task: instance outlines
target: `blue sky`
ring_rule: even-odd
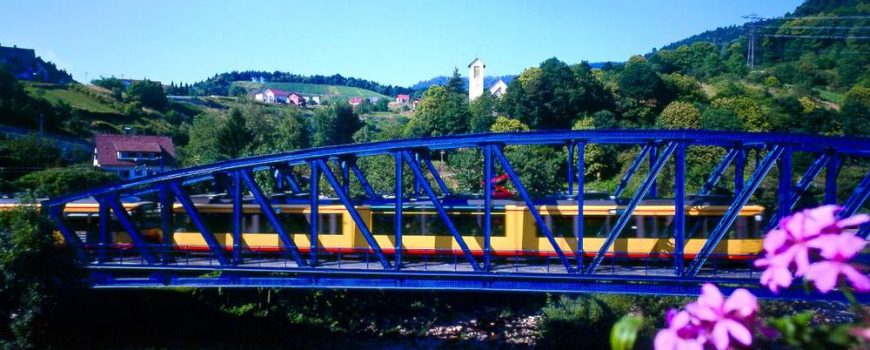
[[[586,61],[623,61],[633,54],[639,54],[708,29],[742,23],[741,15],[755,13],[764,17],[780,16],[793,10],[801,0],[702,0],[494,1],[236,1],[174,0],[112,1],[80,0],[74,1],[0,0],[0,45],[36,48],[37,54],[70,71],[79,82],[110,75],[132,78],[147,78],[164,82],[195,82],[221,72],[236,70],[279,70],[302,74],[339,74],[406,86],[438,75],[449,75],[456,66],[462,71],[476,55],[487,63],[487,75],[515,74],[552,56],[570,63]]]

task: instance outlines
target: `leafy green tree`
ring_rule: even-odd
[[[389,110],[389,102],[390,102],[388,98],[379,98],[376,103],[375,106],[374,110],[377,111],[384,112],[388,112]]]
[[[238,108],[234,108],[230,110],[228,117],[221,127],[217,130],[216,139],[217,152],[222,159],[232,159],[245,155],[249,148],[250,143],[254,135],[248,128],[244,117]]]
[[[56,243],[50,224],[40,216],[39,210],[34,203],[28,203],[9,211],[0,211],[0,347],[11,349],[44,348],[52,335],[47,333],[46,325],[52,314],[62,309],[65,302],[70,302],[81,287],[85,275],[69,249]]]
[[[314,119],[314,146],[324,146],[353,143],[353,136],[363,125],[358,116],[350,105],[344,102],[338,102],[326,108],[318,110],[315,114]]]
[[[533,129],[568,129],[574,120],[590,113],[604,109],[612,108],[612,97],[592,73],[590,67],[584,63],[571,67],[555,58],[550,58],[541,63],[539,67],[526,69],[522,74],[511,82],[499,106],[502,113],[522,121]]]
[[[717,108],[707,108],[701,116],[700,123],[702,129],[713,130],[741,131],[744,130],[743,124],[738,115],[729,109]]]
[[[759,132],[768,131],[772,128],[768,120],[766,119],[764,111],[760,105],[754,100],[748,97],[727,97],[725,98],[718,98],[712,101],[712,107],[719,109],[724,109],[729,110],[738,116],[742,124],[747,131]]]
[[[495,114],[497,110],[497,106],[499,101],[498,97],[485,93],[469,103],[469,106],[471,117],[469,123],[469,131],[476,133],[489,131],[490,128],[495,121]]]
[[[222,115],[215,113],[203,113],[194,117],[189,133],[190,140],[187,144],[179,149],[179,158],[184,166],[191,166],[205,164],[221,159],[218,148],[217,136],[225,121]]]
[[[278,124],[274,147],[276,151],[289,151],[308,148],[311,144],[308,125],[302,113],[297,108],[292,108],[290,114],[282,117]]]
[[[700,126],[701,113],[693,104],[680,101],[674,101],[667,106],[660,114],[656,124],[657,127],[668,129],[698,129]]]
[[[461,94],[450,92],[445,86],[431,86],[423,95],[415,116],[406,133],[410,136],[440,136],[467,133],[469,124],[469,109],[467,97]]]
[[[163,112],[168,105],[168,101],[165,93],[160,83],[147,80],[133,82],[127,89],[128,98],[138,103],[142,106],[152,108]]]
[[[241,97],[243,97],[247,95],[247,89],[241,86],[237,85],[233,85],[229,88],[228,92],[230,96]]]
[[[531,196],[541,196],[559,192],[562,188],[563,180],[560,175],[565,157],[563,153],[551,147],[545,146],[507,146],[504,151],[514,170],[518,173],[523,185]],[[502,117],[498,117],[492,127],[492,132],[512,132],[529,130],[528,126],[518,120]]]
[[[841,118],[845,134],[858,135],[870,135],[870,87],[855,86],[846,93],[843,103],[841,113]]]
[[[90,167],[78,166],[73,167],[54,168],[33,172],[23,176],[13,182],[14,186],[20,190],[29,191],[41,196],[55,196],[63,194],[79,192],[92,187],[118,180],[114,173],[103,172]]]
[[[626,65],[618,82],[620,93],[625,96],[638,100],[646,100],[659,98],[663,93],[665,86],[663,82],[656,72],[654,66],[639,56],[633,56]]]
[[[491,127],[491,132],[508,132],[525,131],[529,131],[530,129],[527,125],[518,120],[509,118],[503,116],[499,116],[496,120]]]
[[[454,68],[454,71],[451,77],[447,82],[446,87],[449,93],[463,95],[466,93],[465,84],[461,77],[459,73],[458,68]]]
[[[7,167],[14,167],[27,168],[42,167],[61,166],[63,162],[60,149],[52,143],[34,134],[23,138],[17,138],[4,140],[0,139],[0,163]]]

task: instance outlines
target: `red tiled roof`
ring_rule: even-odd
[[[277,96],[286,97],[290,95],[290,92],[278,89],[270,89],[272,88],[265,90],[267,91],[272,91],[273,95]]]
[[[117,159],[118,152],[147,152],[151,153],[164,152],[169,156],[167,160],[167,165],[174,161],[175,155],[174,145],[170,137],[164,136],[128,135],[102,134],[96,134],[94,140],[97,160],[100,166],[136,166],[135,162]]]
[[[362,97],[354,97],[350,99],[351,104],[352,103],[361,103],[362,101]]]

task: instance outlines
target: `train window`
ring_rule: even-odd
[[[548,215],[542,217],[555,237],[574,237],[577,227],[577,216],[557,215]],[[611,221],[609,216],[584,216],[584,237],[602,237],[607,235],[611,227]],[[538,237],[544,237],[543,231],[537,230]]]
[[[426,235],[447,236],[451,235],[440,216],[435,212],[405,211],[402,216],[403,230],[403,235]],[[459,233],[464,236],[483,236],[483,213],[473,212],[449,212],[449,217]],[[395,233],[394,226],[395,214],[390,212],[373,213],[373,231],[377,234],[391,235]],[[505,237],[505,230],[504,213],[493,212],[491,237]]]
[[[281,221],[286,232],[290,234],[308,234],[310,229],[309,215],[298,213],[294,214],[282,213],[277,215]],[[200,213],[207,229],[213,233],[225,233],[232,232],[232,213]],[[244,214],[242,218],[242,229],[244,233],[255,233],[274,234],[275,230],[266,217],[261,214]],[[329,235],[333,234],[342,235],[342,220],[343,214],[319,214],[319,234]],[[199,232],[197,228],[186,214],[176,214],[176,232]]]

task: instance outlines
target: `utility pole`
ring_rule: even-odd
[[[747,52],[747,64],[751,70],[754,68],[755,60],[755,55],[756,51],[755,48],[756,44],[757,26],[757,22],[762,19],[761,17],[756,14],[749,14],[741,17],[748,20],[747,27],[747,35],[748,39]]]

